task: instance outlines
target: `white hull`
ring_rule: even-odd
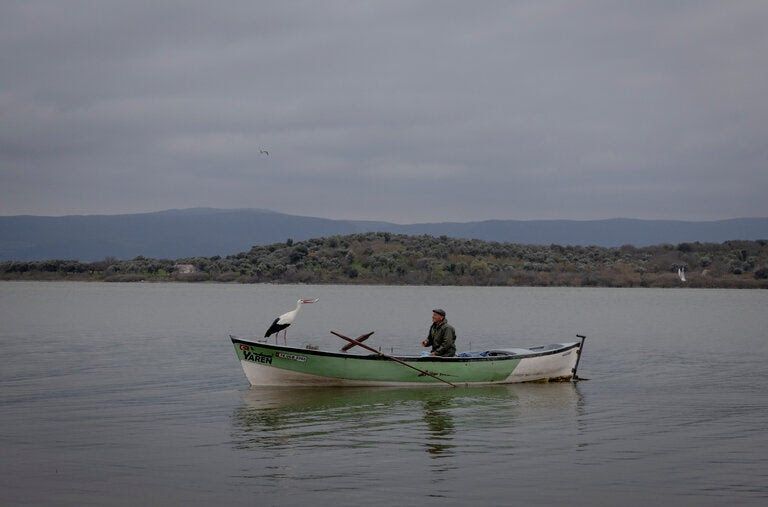
[[[496,377],[491,380],[482,380],[462,381],[460,377],[454,376],[446,377],[458,385],[481,385],[504,384],[539,381],[570,380],[574,374],[581,348],[575,344],[564,344],[560,347],[567,347],[553,353],[544,353],[530,349],[506,349],[498,352],[507,352],[512,354],[496,360],[486,360],[484,364],[497,363],[501,369],[513,357],[520,357],[512,371],[505,377]],[[311,372],[275,367],[273,363],[257,362],[241,358],[240,363],[250,384],[256,386],[409,386],[446,385],[438,382],[425,384],[423,376],[411,377],[412,381],[402,378],[381,379],[359,378],[349,378],[319,374],[324,372]],[[411,361],[418,367],[434,371],[444,369],[449,362],[460,369],[472,367],[473,359],[451,358],[425,363],[420,357],[400,357],[401,360]],[[282,349],[282,357],[287,356],[294,358],[313,353],[299,349],[291,349],[287,347],[269,346],[270,349]],[[392,365],[386,361],[377,361],[369,364],[371,368],[384,363]],[[409,372],[408,367],[397,365],[395,370]],[[349,360],[356,361],[353,355]],[[276,356],[281,357],[279,350]]]

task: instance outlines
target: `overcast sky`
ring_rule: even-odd
[[[0,0],[0,215],[110,214],[194,207],[260,208],[311,216],[384,220],[402,223],[496,219],[594,219],[619,217],[699,220],[768,215],[768,2],[764,0],[694,1],[527,0],[490,2],[450,1],[120,1]]]

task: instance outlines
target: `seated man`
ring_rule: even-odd
[[[456,350],[455,343],[456,337],[455,330],[445,319],[446,314],[444,310],[440,309],[434,309],[432,317],[432,324],[429,331],[427,339],[422,341],[422,346],[425,347],[431,346],[430,356],[454,357]]]

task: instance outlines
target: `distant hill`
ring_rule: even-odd
[[[612,246],[631,245],[639,247],[665,243],[704,242],[768,239],[768,218],[746,218],[701,222],[623,219],[584,221],[562,220],[521,221],[511,220],[494,220],[460,223],[450,222],[401,225],[387,222],[338,220],[290,215],[267,210],[251,209],[227,210],[202,208],[136,214],[116,215],[84,215],[56,217],[28,216],[0,216],[0,260],[20,260],[69,259],[85,261],[97,261],[105,258],[130,259],[140,256],[158,259],[226,255],[247,251],[253,246],[323,237],[369,232],[389,232],[398,234],[439,236],[534,245]]]

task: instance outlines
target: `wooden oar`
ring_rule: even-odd
[[[349,350],[357,345],[357,343],[346,343],[340,350],[344,352],[348,351]],[[360,336],[355,341],[362,342],[368,339],[375,332],[371,332]]]
[[[347,341],[351,344],[359,346],[374,353],[378,354],[386,358],[413,369],[447,384],[453,387],[456,387],[456,385],[433,374],[425,370],[420,369],[397,358],[377,350],[364,344],[359,341],[340,334],[334,331],[329,331],[333,334]]]

